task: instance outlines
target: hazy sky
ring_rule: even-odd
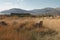
[[[60,0],[0,0],[0,11],[3,10],[13,8],[19,8],[27,10],[35,9],[39,9],[47,7],[55,7],[53,8],[58,7],[60,7]]]

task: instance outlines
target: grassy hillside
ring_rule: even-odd
[[[36,18],[30,17],[22,17],[12,16],[6,17],[8,16],[0,16],[0,40],[60,40],[60,18],[57,18],[57,17],[53,19],[54,18],[44,17],[45,18],[41,17],[34,17]]]

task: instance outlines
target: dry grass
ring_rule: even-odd
[[[38,16],[37,18],[32,18],[32,17],[23,17],[23,18],[20,17],[20,18],[16,16],[16,17],[7,17],[6,16],[4,17],[2,16],[2,18],[0,19],[0,40],[60,40],[60,19],[51,19],[51,18],[45,18],[43,19],[43,18],[39,18]],[[40,22],[40,21],[43,21],[43,26],[42,27],[38,27],[38,25],[35,24]],[[4,25],[5,23],[6,25]],[[2,22],[3,22],[3,23]],[[1,23],[2,23],[2,24]]]

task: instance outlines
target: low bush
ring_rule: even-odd
[[[6,22],[2,21],[1,20],[0,25],[7,26],[8,24]]]

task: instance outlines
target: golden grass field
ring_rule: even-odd
[[[29,17],[19,17],[15,16],[11,17],[2,16],[1,18],[0,16],[0,40],[60,40],[60,18],[53,18],[55,19],[46,17],[45,18],[35,17],[37,18]],[[38,25],[35,25],[38,23],[39,24],[40,21],[43,21],[42,27],[41,27]],[[3,22],[3,23],[2,24],[2,22]],[[38,28],[38,26],[39,26],[39,27]]]

